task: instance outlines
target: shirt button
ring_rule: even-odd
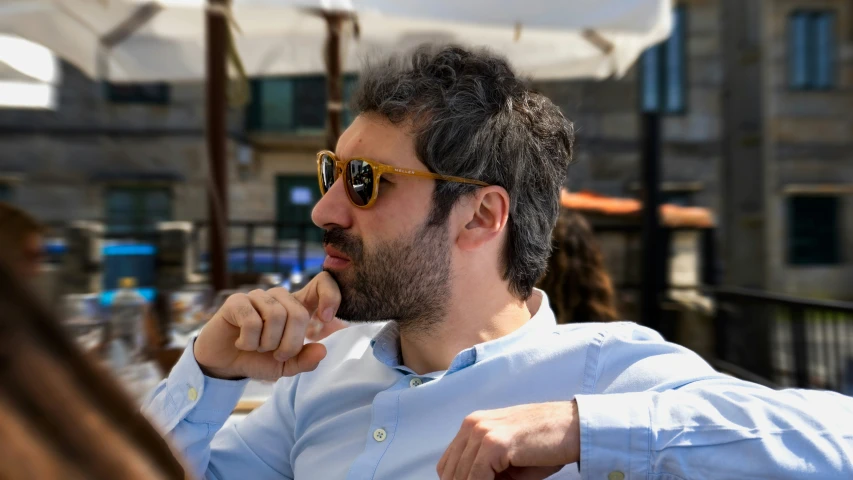
[[[608,476],[608,480],[624,480],[625,476],[623,472],[619,471],[612,471],[614,472],[610,472]]]
[[[423,384],[423,380],[419,378],[415,377],[416,378],[412,378],[409,383],[410,387],[415,387],[419,386]]]
[[[191,387],[188,390],[187,395],[189,400],[193,402],[197,400],[198,396],[198,393],[196,389],[197,388]]]
[[[377,429],[373,432],[373,437],[377,442],[381,442],[385,440],[387,438],[387,434],[385,430],[381,428]]]

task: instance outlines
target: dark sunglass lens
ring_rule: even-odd
[[[321,169],[320,173],[324,191],[323,193],[331,189],[335,180],[336,166],[333,158],[328,155],[322,155],[321,160]]]
[[[366,162],[359,160],[353,160],[348,163],[346,170],[347,189],[350,197],[356,205],[363,206],[368,204],[372,196],[374,187],[373,182],[373,171],[371,166]]]

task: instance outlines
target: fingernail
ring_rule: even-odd
[[[275,360],[280,362],[284,362],[287,360],[286,356],[282,353],[280,352],[276,352],[274,355]]]
[[[335,309],[330,307],[326,309],[323,313],[323,315],[322,320],[325,322],[329,322],[333,320],[335,315]]]

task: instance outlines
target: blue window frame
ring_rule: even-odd
[[[836,84],[836,58],[837,54],[836,39],[836,14],[831,11],[798,10],[790,15],[788,22],[788,81],[790,88],[798,90],[826,90],[834,88]]]
[[[650,48],[643,53],[640,62],[640,73],[641,107],[643,111],[675,114],[686,112],[687,106],[686,28],[686,9],[683,5],[672,9],[673,21],[671,35],[666,41]]]

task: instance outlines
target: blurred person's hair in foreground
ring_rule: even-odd
[[[186,479],[183,467],[175,458],[168,445],[106,371],[90,362],[64,332],[55,317],[36,300],[34,294],[0,261],[0,446],[0,479]]]
[[[36,219],[21,209],[7,203],[0,202],[0,255],[17,274],[24,278],[35,276],[38,272],[39,265],[42,257],[41,247],[44,228]]]
[[[607,273],[601,249],[587,220],[580,214],[571,210],[563,209],[552,234],[554,249],[549,259],[547,271],[539,283],[539,287],[548,295],[552,307],[555,311],[558,323],[565,323],[616,320],[618,316],[611,277]]]

